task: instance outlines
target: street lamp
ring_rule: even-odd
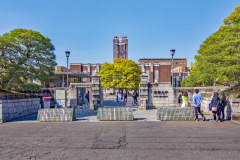
[[[68,58],[70,55],[70,51],[65,51],[65,52],[67,59],[67,88],[68,86]]]
[[[173,72],[173,57],[175,53],[175,49],[171,49],[173,50],[170,50],[171,56],[172,54],[172,87],[173,85],[173,75],[174,77]]]

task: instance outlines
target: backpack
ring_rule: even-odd
[[[132,97],[135,97],[136,96],[136,92],[134,90]]]
[[[223,105],[226,106],[227,106],[228,102],[227,104],[227,100],[224,100],[224,101]]]
[[[209,111],[213,110],[212,109],[212,103],[209,103]]]

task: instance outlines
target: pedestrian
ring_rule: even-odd
[[[226,119],[225,118],[224,114],[225,108],[226,105],[227,107],[227,101],[224,93],[221,93],[221,94],[220,102],[221,106],[220,116],[222,112],[222,120]]]
[[[124,95],[124,102],[127,102],[127,94],[128,96],[127,90],[125,90]]]
[[[181,108],[182,101],[182,97],[183,91],[180,91],[180,93],[178,97],[179,108],[180,106]]]
[[[220,99],[217,92],[215,92],[213,97],[211,101],[212,104],[212,108],[213,118],[216,122],[221,122],[220,115],[221,108]],[[216,116],[217,114],[217,118],[216,120]]]
[[[138,94],[135,89],[132,96],[133,100],[133,105],[136,104],[137,104],[137,100]]]
[[[198,95],[199,90],[197,89],[195,89],[195,94],[193,96],[194,105],[195,113],[195,120],[198,121],[199,120],[198,117],[198,112],[199,112],[203,119],[204,122],[206,119],[200,109],[201,109],[202,97],[199,93]]]
[[[120,92],[121,97],[120,95],[122,101],[123,97],[123,93],[121,89]]]
[[[89,104],[89,91],[88,91],[85,97],[87,100]]]
[[[116,96],[116,101],[119,102],[119,97],[118,99],[119,91],[117,89]]]
[[[184,91],[181,98],[182,98],[182,106],[180,107],[188,107],[188,95],[187,91]]]

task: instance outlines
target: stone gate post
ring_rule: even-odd
[[[149,88],[148,75],[145,73],[144,73],[139,77],[141,77],[140,90],[140,104],[139,108],[142,109],[146,110],[147,108],[148,110],[148,102],[149,96],[148,98],[149,94],[148,95],[149,91]]]
[[[92,102],[90,107],[91,109],[95,109],[95,111],[98,107],[102,106],[101,105],[100,101],[101,103],[100,88],[101,90],[100,85],[100,75],[99,77],[98,72],[94,72],[96,73],[92,76]]]

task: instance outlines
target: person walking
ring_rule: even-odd
[[[195,113],[195,120],[198,121],[199,120],[198,117],[198,112],[199,112],[203,119],[204,122],[206,119],[200,109],[201,108],[202,98],[202,97],[199,93],[198,95],[199,90],[197,89],[195,89],[195,94],[193,96],[194,105]]]
[[[116,96],[116,101],[119,102],[119,96],[118,98],[119,92],[117,89]]]
[[[181,108],[182,102],[182,97],[183,91],[180,91],[180,93],[178,97],[179,108],[180,106]]]
[[[125,90],[124,95],[124,102],[127,102],[127,94],[128,96],[127,90]]]
[[[89,104],[89,91],[88,91],[85,97],[87,100]]]
[[[135,89],[132,95],[133,101],[133,105],[135,105],[136,104],[137,106],[137,100],[138,94]]]
[[[123,93],[121,89],[120,92],[121,97],[120,95],[122,101],[123,97]]]
[[[221,93],[220,103],[221,105],[220,116],[222,112],[222,116],[221,119],[224,120],[225,118],[224,114],[225,108],[226,105],[227,107],[227,101],[224,93]]]
[[[217,122],[221,122],[220,116],[220,112],[221,108],[220,99],[217,92],[215,92],[213,97],[211,101],[212,105],[212,107],[213,119]],[[216,116],[217,114],[217,118],[216,120]]]
[[[188,107],[188,95],[187,91],[184,91],[181,98],[182,98],[182,106],[180,107]]]

